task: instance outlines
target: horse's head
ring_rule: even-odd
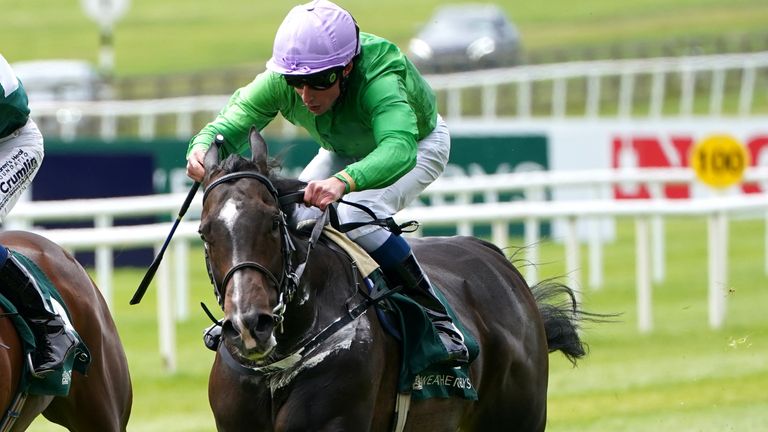
[[[257,361],[268,355],[276,345],[274,330],[282,321],[285,306],[292,294],[290,259],[292,244],[285,223],[285,216],[280,208],[276,189],[269,178],[266,143],[254,127],[249,134],[252,153],[251,161],[235,155],[220,162],[217,144],[213,144],[205,156],[206,176],[202,183],[206,186],[199,232],[205,244],[210,275],[225,314],[221,339],[232,352],[247,360]]]

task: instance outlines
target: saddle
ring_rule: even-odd
[[[21,339],[24,357],[26,358],[25,369],[20,381],[19,392],[37,395],[43,395],[64,396],[68,394],[71,382],[72,372],[76,371],[85,375],[90,364],[91,357],[87,347],[81,338],[73,328],[69,329],[77,340],[75,349],[71,350],[64,363],[62,368],[48,375],[42,379],[34,379],[31,374],[31,357],[35,351],[36,345],[34,334],[14,304],[0,293],[0,306],[6,311],[5,315],[12,321]],[[71,323],[70,314],[58,290],[50,280],[32,260],[17,251],[10,251],[20,264],[24,266],[35,280],[43,293],[46,302],[61,314],[67,323]]]
[[[443,346],[429,319],[420,305],[406,296],[394,291],[388,286],[378,270],[378,265],[364,250],[345,235],[330,226],[325,226],[323,235],[346,253],[357,266],[367,281],[368,294],[374,298],[383,298],[375,304],[377,314],[385,330],[400,342],[403,353],[398,387],[400,393],[410,393],[413,400],[433,398],[459,397],[470,400],[477,400],[477,395],[468,375],[468,364],[459,368],[432,366],[444,358],[445,354]],[[476,358],[479,352],[479,345],[469,332],[465,329],[440,291],[436,290],[464,337],[470,354],[470,362]]]

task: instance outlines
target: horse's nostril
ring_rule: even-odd
[[[255,330],[258,332],[271,332],[274,325],[276,321],[274,315],[268,314],[260,314],[256,322]]]
[[[270,314],[254,312],[243,317],[243,323],[245,327],[249,329],[252,337],[257,340],[265,340],[271,337],[275,322],[274,315]]]
[[[239,336],[239,333],[234,326],[230,320],[225,320],[222,324],[222,336],[225,338],[230,340]]]

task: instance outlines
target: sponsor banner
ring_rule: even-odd
[[[548,127],[550,164],[550,170],[587,170],[598,169],[691,167],[690,157],[695,145],[716,136],[727,135],[745,147],[751,166],[768,165],[768,118],[753,117],[748,119],[673,119],[621,121],[617,120],[562,120],[551,123]],[[552,199],[561,200],[603,199],[610,197],[617,199],[650,199],[650,192],[644,184],[619,184],[611,189],[590,187],[576,188],[555,188]],[[689,185],[672,185],[662,188],[663,196],[670,199],[699,198],[721,194],[753,193],[768,191],[768,185],[740,183],[724,189],[715,188],[700,181],[696,181]],[[597,221],[581,221],[577,227],[579,238],[585,241],[596,231],[603,241],[612,241],[615,237],[615,221],[611,218],[602,218]],[[553,227],[553,238],[561,238],[564,234],[565,225],[557,223]]]
[[[549,169],[548,138],[543,134],[533,131],[512,134],[481,130],[470,133],[452,132],[452,152],[444,176],[464,176]],[[188,191],[191,184],[185,173],[187,141],[168,139],[146,141],[128,139],[106,142],[96,139],[81,139],[71,142],[50,139],[46,141],[46,158],[44,165],[59,165],[60,160],[52,156],[87,154],[123,163],[127,167],[132,166],[127,161],[132,157],[146,157],[155,168],[151,174],[145,171],[133,172],[130,178],[151,182],[156,193]],[[282,175],[296,177],[303,168],[317,153],[319,147],[309,138],[290,139],[267,137],[270,154],[282,160]],[[115,182],[124,176],[114,173],[104,173],[105,179],[95,178],[96,172],[90,173],[88,181],[78,186],[81,194],[95,193],[98,188],[98,196],[109,196],[103,189],[115,187]],[[474,232],[478,235],[488,235],[490,228],[486,226],[478,226]],[[499,196],[503,200],[519,199],[522,195],[518,193]],[[522,225],[510,228],[513,233],[522,232]],[[66,171],[72,168],[65,165],[57,168]],[[473,198],[477,201],[483,200],[482,193]],[[117,187],[114,196],[123,195]],[[441,230],[439,234],[451,234],[452,232]],[[549,227],[543,226],[542,231],[547,232]],[[33,199],[43,199],[38,195]]]
[[[153,193],[153,175],[154,169],[153,158],[147,154],[117,152],[109,154],[104,154],[98,151],[69,151],[64,153],[46,148],[46,154],[35,178],[32,183],[31,196],[32,200],[55,200],[100,198],[149,195]],[[149,247],[129,250],[117,250],[113,251],[115,267],[134,266],[145,267],[152,262],[154,255],[153,249]],[[167,218],[163,217],[141,216],[143,217],[117,218],[114,222],[115,226],[154,223]],[[91,221],[77,222],[38,222],[35,224],[50,229],[57,229],[87,227],[94,226]],[[95,262],[94,252],[77,251],[76,257],[83,265],[93,266]]]
[[[469,134],[452,133],[452,150],[445,176],[462,176],[548,169],[548,143],[545,134],[534,132],[506,133],[500,134],[491,132],[477,132]],[[152,179],[156,193],[187,191],[191,184],[185,173],[187,141],[171,139],[160,139],[149,141],[128,139],[106,142],[96,139],[81,139],[71,142],[46,139],[46,155],[88,154],[119,158],[134,156],[148,156],[153,161],[155,169]],[[315,156],[319,147],[309,138],[290,139],[267,137],[270,153],[282,161],[283,175],[296,177],[304,166]],[[47,158],[45,163],[56,163]]]
[[[742,145],[747,156],[740,160],[728,154],[714,156],[711,167],[724,169],[733,163],[747,163],[751,166],[768,166],[768,118],[753,117],[748,119],[716,119],[633,121],[559,121],[550,128],[550,170],[579,170],[621,168],[682,168],[691,167],[691,156],[697,144],[728,136],[727,142]],[[691,185],[674,185],[663,188],[664,197],[674,199],[710,196],[716,193],[734,194],[768,192],[768,185],[753,183],[737,183],[725,189],[714,188],[701,181]],[[645,185],[630,184],[615,186],[611,195],[618,199],[641,199],[650,197],[650,192]],[[556,198],[574,198],[565,191],[558,191]]]

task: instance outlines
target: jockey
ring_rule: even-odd
[[[187,175],[200,182],[204,175],[203,156],[216,134],[223,134],[226,139],[222,154],[245,153],[248,148],[247,134],[252,124],[261,130],[279,113],[290,122],[304,128],[321,147],[298,178],[308,183],[304,193],[304,206],[299,206],[294,219],[298,221],[316,219],[320,211],[341,198],[367,206],[380,218],[391,217],[405,207],[442,173],[449,159],[450,137],[447,125],[437,112],[434,92],[413,65],[395,45],[385,39],[360,31],[354,19],[346,10],[327,0],[317,0],[293,8],[279,27],[274,41],[273,54],[266,64],[267,69],[246,86],[237,90],[215,120],[204,127],[190,142],[187,154]],[[403,292],[425,308],[448,353],[446,363],[457,365],[468,362],[468,351],[461,333],[454,324],[405,240],[378,226],[366,225],[346,233],[375,259],[391,282],[403,286]],[[351,206],[339,206],[339,221],[343,223],[371,220],[365,212]]]
[[[33,180],[42,162],[44,155],[43,138],[35,123],[29,116],[30,112],[27,95],[23,86],[4,57],[0,53],[0,221],[4,219]],[[69,350],[74,347],[75,341],[67,331],[63,319],[46,301],[36,282],[9,252],[7,248],[0,244],[0,293],[16,306],[20,314],[28,324],[35,336],[36,352],[32,359],[33,375],[40,378],[60,368],[63,364]]]

